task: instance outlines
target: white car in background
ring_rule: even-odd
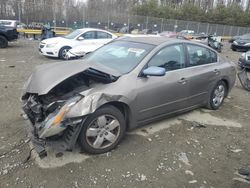
[[[93,51],[98,48],[114,39],[118,37],[117,36],[105,30],[90,28],[85,28],[81,29],[78,29],[67,35],[63,37],[57,37],[44,40],[40,42],[39,46],[39,50],[42,55],[50,57],[56,57],[62,59],[66,59],[70,58],[68,54],[66,53],[71,49],[77,47],[79,47],[80,50],[82,46],[84,50],[84,53],[88,53]],[[79,51],[82,52],[82,50]]]
[[[0,20],[0,25],[3,25],[7,27],[17,28],[17,26],[19,22],[15,20]]]
[[[104,44],[100,45],[81,45],[73,48],[68,51],[66,55],[67,57],[67,59],[79,58],[83,57],[87,54],[94,51],[104,45]],[[154,35],[132,34],[125,34],[120,37],[116,39],[119,39],[117,40],[126,38],[141,37],[161,37],[158,35]],[[114,39],[113,37],[111,40],[108,40],[106,41],[107,43]]]

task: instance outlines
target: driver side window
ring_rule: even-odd
[[[172,46],[168,46],[162,49],[149,61],[148,66],[156,66],[164,68],[168,71],[180,69],[185,67],[184,52],[183,45],[170,45]]]

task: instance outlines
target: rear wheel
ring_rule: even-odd
[[[4,36],[0,36],[0,48],[6,48],[8,45],[8,41]]]
[[[227,95],[228,90],[226,85],[224,81],[219,81],[214,88],[211,93],[209,99],[207,107],[210,109],[215,110],[219,109],[222,104],[223,104],[224,100]]]
[[[102,107],[88,117],[85,122],[79,136],[79,141],[82,149],[88,153],[95,154],[97,154],[104,153],[111,150],[116,147],[123,137],[125,133],[125,120],[123,115],[120,111],[120,110],[111,105],[107,105],[107,106]]]
[[[62,47],[59,52],[59,58],[65,60],[67,60],[68,56],[67,58],[67,52],[72,48],[68,46],[64,47]]]

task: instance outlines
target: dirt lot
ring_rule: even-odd
[[[21,117],[21,107],[20,98],[23,85],[34,67],[40,64],[58,61],[40,56],[37,49],[38,41],[20,40],[18,42],[11,44],[9,48],[0,50],[0,125],[0,187],[49,187],[145,187],[161,187],[180,188],[184,187],[213,188],[237,188],[250,187],[250,183],[244,181],[237,173],[237,169],[243,165],[250,165],[250,93],[242,89],[238,81],[221,109],[217,111],[212,111],[201,109],[143,127],[128,133],[124,141],[114,151],[101,155],[90,156],[80,153],[77,149],[73,152],[65,152],[63,156],[59,157],[52,150],[46,159],[41,160],[33,153],[30,159],[26,161],[31,149],[26,129],[28,122]],[[240,53],[231,51],[226,43],[222,53],[236,63]]]

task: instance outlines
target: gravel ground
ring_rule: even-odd
[[[154,123],[129,132],[121,144],[114,151],[100,155],[89,156],[81,153],[77,150],[63,153],[63,156],[55,156],[55,151],[51,151],[48,158],[40,160],[33,152],[30,159],[26,161],[31,149],[26,129],[28,122],[21,117],[21,107],[20,98],[23,85],[34,67],[39,64],[56,62],[57,60],[40,56],[37,49],[38,41],[19,40],[6,49],[0,49],[0,113],[0,187],[37,187],[41,188],[68,187],[165,187],[180,188],[184,187],[213,188],[241,188],[250,187],[250,183],[236,173],[240,166],[250,165],[250,115],[250,93],[242,89],[238,81],[221,109],[217,111],[211,111],[204,109],[200,109],[166,120]],[[240,52],[233,52],[229,49],[229,45],[225,43],[222,54],[236,63],[240,55]]]

